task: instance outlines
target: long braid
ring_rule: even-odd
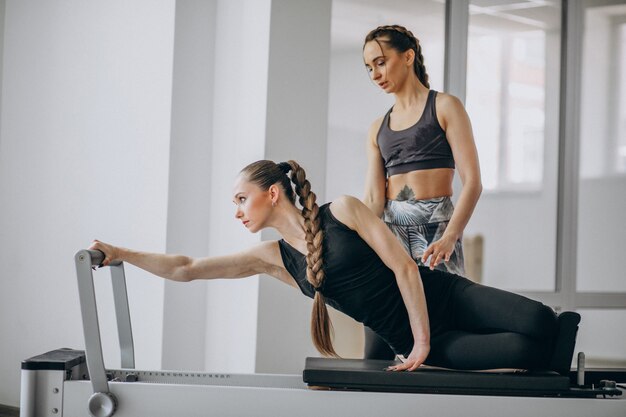
[[[316,195],[311,190],[310,182],[306,178],[305,172],[296,161],[287,161],[291,168],[291,180],[294,184],[296,193],[299,197],[299,202],[302,207],[302,214],[305,220],[305,228],[307,247],[307,281],[315,288],[315,292],[311,324],[311,334],[313,342],[318,351],[326,356],[338,356],[332,345],[332,325],[322,292],[325,276],[323,266],[323,236],[319,216],[319,208],[316,202]]]
[[[311,191],[311,187],[304,170],[294,161],[277,163],[267,160],[262,160],[251,163],[240,171],[251,183],[256,184],[260,189],[265,191],[275,184],[280,185],[290,203],[295,205],[296,194],[294,192],[293,182],[301,206],[305,225],[305,237],[307,244],[307,280],[315,290],[311,324],[311,332],[313,343],[320,353],[326,356],[337,356],[332,344],[332,324],[326,306],[323,291],[325,276],[323,266],[323,236],[319,216],[319,208],[316,202],[316,195]]]
[[[415,53],[414,66],[414,72],[422,84],[430,89],[429,79],[424,62],[424,58],[422,53],[422,49],[418,39],[414,36],[412,32],[400,25],[386,25],[377,27],[368,34],[365,39],[365,43],[373,40],[386,42],[392,47],[400,52],[404,52],[409,49],[413,49]],[[386,37],[390,39],[379,39]],[[402,36],[397,36],[398,33]]]
[[[418,78],[422,84],[426,87],[430,89],[429,77],[426,71],[426,68],[424,64],[424,59],[421,46],[416,38],[414,38],[416,43],[416,55],[414,61],[414,69]]]

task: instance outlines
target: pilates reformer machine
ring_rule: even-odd
[[[110,266],[121,353],[121,369],[106,369],[104,365],[96,306],[92,269],[103,261],[103,255],[100,251],[80,250],[75,257],[86,350],[60,349],[22,361],[20,416],[24,417],[57,416],[73,417],[182,416],[287,416],[291,417],[380,416],[502,416],[626,416],[626,403],[621,382],[626,381],[626,370],[584,370],[582,364],[567,376],[554,372],[473,372],[426,368],[411,372],[388,372],[383,370],[393,362],[349,359],[307,358],[302,375],[201,373],[197,372],[135,369],[134,350],[123,263]]]

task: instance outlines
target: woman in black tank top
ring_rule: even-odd
[[[462,235],[482,190],[477,153],[469,120],[461,102],[453,96],[431,90],[420,43],[411,32],[400,25],[379,26],[366,36],[363,49],[364,62],[373,82],[386,92],[395,95],[395,104],[382,119],[376,120],[370,129],[367,146],[368,164],[364,202],[377,215],[381,217],[418,264],[465,276]],[[366,342],[365,357],[384,359],[394,356],[391,349],[366,328],[365,337]],[[451,199],[454,170],[457,165],[463,186],[455,209]]]
[[[330,324],[326,303],[370,327],[399,355],[406,355],[406,361],[392,370],[414,370],[423,363],[460,369],[515,368],[547,368],[553,358],[554,336],[557,330],[557,318],[553,311],[545,305],[517,295],[473,283],[457,275],[418,267],[384,223],[356,198],[345,196],[320,207],[302,168],[294,160],[277,164],[271,161],[257,161],[242,170],[235,184],[233,198],[236,208],[235,217],[252,233],[269,227],[275,228],[282,237],[279,241],[268,241],[233,255],[196,259],[187,257],[134,251],[96,241],[90,247],[105,252],[104,266],[117,260],[129,263],[161,277],[184,282],[200,279],[239,278],[265,273],[294,287],[314,299],[311,326],[312,342],[323,355],[336,356],[331,339]],[[558,363],[570,363],[573,347]],[[302,208],[295,206],[297,197]]]

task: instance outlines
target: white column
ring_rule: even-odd
[[[283,0],[273,0],[271,7],[271,28],[270,32],[265,157],[278,162],[290,159],[298,161],[304,168],[320,203],[325,202],[326,143],[328,120],[328,95],[330,56],[330,35],[331,1]],[[310,325],[311,301],[296,290],[268,277],[264,277],[259,281],[258,326],[256,364],[256,372],[297,373],[302,371],[305,356],[317,356],[310,339]],[[263,232],[264,240],[276,238],[271,232]]]
[[[209,187],[211,176],[212,124],[213,109],[215,36],[217,1],[195,0],[176,1],[172,105],[172,120],[170,150],[170,168],[167,225],[167,252],[199,257],[206,256],[209,250],[210,215],[211,211]],[[163,358],[162,368],[167,369],[204,369],[205,361],[206,293],[206,282],[200,281],[187,284],[165,281],[164,287]]]
[[[209,255],[214,256],[233,253],[249,247],[260,241],[260,235],[251,235],[234,217],[234,206],[232,202],[232,185],[238,173],[247,163],[264,158],[267,97],[268,58],[270,19],[270,0],[219,0],[217,6],[215,36],[213,128],[212,134],[213,146],[210,163],[211,179],[205,191],[210,194],[211,210],[209,225]],[[206,369],[211,371],[254,372],[257,325],[258,278],[249,278],[244,280],[214,281],[207,284],[206,341]]]

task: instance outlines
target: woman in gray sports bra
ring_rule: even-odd
[[[369,131],[367,146],[368,166],[364,203],[377,215],[382,218],[418,264],[464,276],[464,264],[462,246],[462,235],[482,191],[478,158],[469,119],[461,101],[452,95],[431,91],[419,42],[412,33],[402,26],[379,26],[366,36],[363,49],[364,62],[372,80],[387,93],[395,95],[395,105],[382,117],[374,122]],[[393,358],[392,350],[366,327],[365,358]],[[463,185],[455,209],[451,200],[454,171],[457,167]]]

